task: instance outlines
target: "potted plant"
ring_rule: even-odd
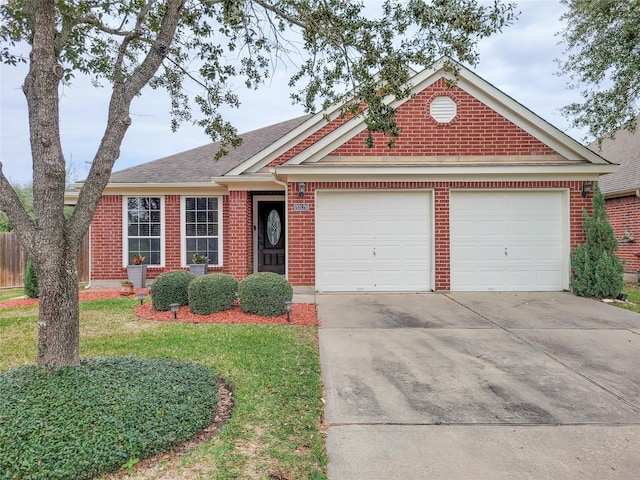
[[[188,265],[191,271],[194,275],[202,275],[206,274],[208,267],[209,260],[208,256],[195,253],[192,256],[192,263]]]
[[[125,280],[121,282],[122,287],[120,293],[124,296],[132,295],[134,292],[134,286],[132,281],[128,280]]]
[[[127,266],[128,278],[133,284],[133,287],[137,289],[146,287],[146,277],[147,265],[143,263],[146,257],[140,254],[136,254],[132,256],[131,264]]]

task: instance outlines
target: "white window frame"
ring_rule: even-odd
[[[129,198],[160,198],[160,264],[149,264],[148,267],[153,268],[163,268],[165,265],[165,214],[166,210],[165,201],[165,196],[161,195],[130,195],[122,197],[122,231],[123,235],[122,246],[122,259],[123,267],[127,267],[129,258],[128,243],[129,236],[128,233],[128,202]]]
[[[186,198],[216,198],[218,205],[218,263],[209,263],[209,266],[216,267],[223,267],[223,207],[223,200],[222,196],[212,195],[185,195],[180,197],[180,263],[182,267],[187,267],[189,263],[186,263],[186,253],[187,249],[186,244]]]

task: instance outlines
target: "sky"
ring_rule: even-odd
[[[560,114],[559,108],[580,99],[578,92],[566,88],[568,79],[557,75],[558,67],[554,59],[563,57],[563,48],[556,33],[562,30],[561,16],[566,8],[557,0],[529,0],[518,2],[519,19],[501,33],[484,40],[479,45],[480,62],[473,70],[487,81],[553,125],[581,142],[586,132],[570,129],[570,122]],[[174,134],[170,128],[169,101],[166,93],[145,88],[141,96],[135,99],[131,108],[132,123],[121,146],[120,156],[114,167],[115,171],[207,144],[210,140],[200,127],[185,124]],[[62,151],[72,167],[77,180],[85,177],[105,126],[109,92],[108,88],[96,89],[87,80],[77,79],[70,85],[61,86],[60,93]],[[24,185],[31,182],[31,161],[26,100],[20,89],[27,71],[27,66],[14,67],[0,65],[0,159],[4,173],[11,183]],[[242,103],[239,109],[224,108],[223,115],[242,133],[302,115],[304,111],[301,105],[291,105],[288,77],[294,72],[279,69],[256,91],[248,90],[241,84],[236,89]],[[380,0],[365,0],[366,3]]]

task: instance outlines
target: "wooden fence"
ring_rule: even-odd
[[[27,256],[14,233],[0,233],[0,288],[21,288],[23,285],[23,276],[26,266]],[[82,243],[78,255],[78,278],[79,282],[89,282],[89,237],[87,234]]]

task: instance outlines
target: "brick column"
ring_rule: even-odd
[[[228,227],[224,241],[224,248],[227,253],[226,257],[229,263],[224,270],[240,280],[253,272],[253,249],[252,210],[251,199],[248,191],[230,191],[227,211],[229,212],[228,221]]]

